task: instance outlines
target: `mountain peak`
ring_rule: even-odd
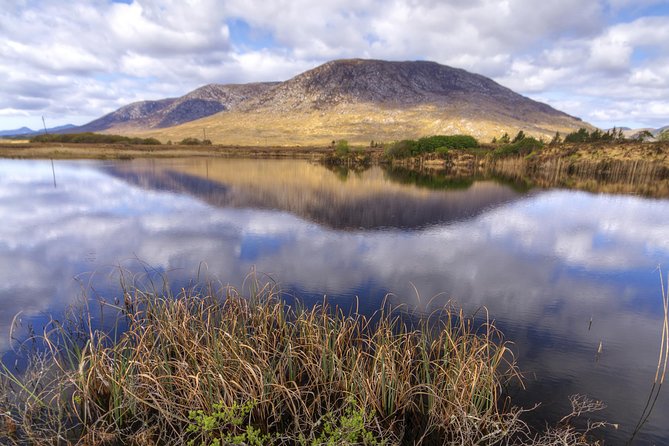
[[[327,110],[342,104],[373,104],[380,106],[405,108],[428,104],[467,112],[475,107],[477,116],[485,112],[485,107],[491,107],[491,112],[498,111],[521,118],[538,113],[574,118],[547,105],[522,96],[484,76],[430,61],[389,61],[369,59],[341,59],[331,61],[296,76],[243,105],[244,110],[261,109],[272,112],[284,112],[292,110]]]

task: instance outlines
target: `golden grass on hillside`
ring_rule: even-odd
[[[481,140],[488,141],[507,132],[512,135],[522,128],[528,135],[551,138],[557,130],[564,134],[577,130],[574,126],[573,121],[566,117],[556,123],[556,117],[537,115],[531,121],[514,118],[509,115],[488,111],[464,116],[455,104],[451,106],[422,105],[400,109],[362,103],[358,104],[341,104],[325,110],[302,110],[289,113],[279,113],[268,110],[249,112],[226,111],[215,115],[168,128],[150,130],[133,128],[109,130],[145,137],[154,137],[164,142],[169,140],[176,142],[188,137],[200,137],[205,129],[208,138],[217,144],[269,146],[274,145],[306,145],[327,146],[331,141],[344,139],[354,144],[367,146],[372,141],[385,143],[436,134],[469,134]]]

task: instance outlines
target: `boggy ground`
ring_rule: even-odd
[[[111,159],[156,158],[197,157],[201,156],[216,157],[278,158],[319,158],[332,151],[331,147],[272,146],[247,147],[235,146],[207,145],[141,145],[119,144],[71,144],[49,143],[18,143],[0,142],[0,158],[33,159]],[[383,149],[375,149],[379,154]]]
[[[334,152],[333,146],[327,145],[320,146],[316,145],[303,146],[295,145],[268,146],[204,145],[165,145],[95,144],[72,144],[16,142],[8,141],[0,141],[0,158],[71,159],[107,159],[204,156],[267,158],[277,157],[320,158]],[[624,142],[604,143],[565,143],[553,146],[548,145],[526,157],[536,163],[559,159],[565,159],[571,161],[594,161],[599,162],[608,160],[653,162],[659,166],[669,167],[669,142],[642,143],[638,142]],[[455,150],[445,159],[434,154],[418,159],[402,161],[403,164],[427,163],[436,167],[451,163],[466,164],[471,161],[481,164],[499,146],[481,143],[481,147],[473,151]],[[381,159],[384,151],[384,147],[361,147],[360,150],[376,161]]]

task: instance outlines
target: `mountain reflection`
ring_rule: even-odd
[[[321,166],[304,161],[196,159],[170,161],[140,160],[106,167],[108,173],[143,187],[188,194],[216,207],[267,209],[283,211],[334,229],[359,229],[370,230],[384,228],[416,229],[436,224],[458,221],[478,215],[484,211],[519,198],[518,192],[490,181],[459,180],[450,182],[433,183],[431,190],[426,190],[423,184],[407,181],[398,170],[386,172],[377,166],[363,172],[331,171]]]

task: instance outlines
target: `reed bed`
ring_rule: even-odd
[[[134,289],[125,291],[122,305],[116,308],[122,333],[93,331],[90,310],[71,314],[66,325],[53,321],[40,338],[48,348],[35,356],[20,379],[4,367],[0,400],[0,442],[10,444],[117,445],[326,444],[437,444],[472,445],[535,444],[588,444],[583,436],[565,426],[543,435],[533,435],[521,419],[523,409],[513,408],[501,392],[508,381],[519,378],[512,354],[493,324],[475,321],[450,307],[419,319],[386,308],[369,317],[322,304],[309,307],[287,304],[273,287],[264,286],[247,298],[232,289],[215,292],[212,287],[184,290],[177,296]]]

